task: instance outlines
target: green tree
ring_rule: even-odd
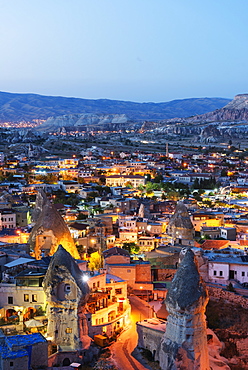
[[[163,180],[163,176],[161,174],[157,174],[159,175],[155,176],[154,181],[156,183],[161,183]]]
[[[131,254],[136,254],[138,253],[140,248],[139,249],[139,245],[138,247],[137,244],[133,242],[127,242],[123,243],[123,244],[122,248],[126,250]]]
[[[87,215],[83,213],[79,213],[77,217],[77,220],[83,220],[87,219]]]

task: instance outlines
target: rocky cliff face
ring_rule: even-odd
[[[194,228],[192,223],[188,212],[186,207],[183,202],[179,201],[176,207],[175,212],[170,219],[166,230],[167,234],[172,238],[172,242],[173,244],[176,239],[185,239],[192,240],[194,235]]]
[[[80,127],[88,126],[92,131],[92,125],[95,129],[96,126],[117,125],[122,125],[128,122],[128,117],[124,114],[110,114],[106,115],[102,114],[92,114],[76,114],[66,115],[55,117],[49,117],[44,123],[37,127],[37,131],[56,131],[62,127],[73,127],[76,129]]]
[[[227,104],[224,108],[227,109],[232,110],[230,109],[240,110],[247,109],[248,111],[248,94],[237,94],[232,101]]]
[[[248,94],[239,94],[234,97],[234,99],[225,106],[223,108],[215,110],[211,112],[199,115],[196,115],[192,117],[175,119],[170,120],[170,122],[185,122],[189,123],[208,122],[232,121],[248,121]]]
[[[194,257],[194,253],[188,248],[168,291],[165,302],[166,308],[169,313],[167,320],[166,331],[161,343],[161,348],[159,356],[160,367],[164,370],[188,369],[197,370],[209,370],[209,359],[207,345],[206,323],[205,316],[205,311],[208,300],[207,292],[204,284],[200,276]]]
[[[243,139],[248,136],[248,94],[241,94],[236,96],[232,101],[222,108],[211,112],[186,118],[176,118],[165,121],[161,121],[158,123],[145,122],[140,130],[145,131],[152,131],[156,133],[161,133],[174,136],[193,136],[202,143],[213,142],[217,142],[220,140],[234,138],[238,139],[242,138]]]
[[[82,348],[82,336],[86,334],[87,330],[87,324],[85,321],[86,327],[82,327],[82,315],[78,315],[79,311],[81,312],[87,301],[89,296],[89,288],[86,282],[83,281],[83,275],[77,264],[70,254],[60,245],[50,262],[45,278],[43,287],[47,298],[48,336],[52,338],[54,342],[58,345],[60,349],[78,350]]]
[[[52,203],[48,199],[43,191],[40,191],[37,196],[36,205],[33,214],[33,219],[35,224],[30,234],[29,240],[30,244],[34,251],[36,259],[41,259],[42,254],[49,255],[53,255],[56,251],[59,244],[62,244],[64,247],[74,258],[79,259],[80,257],[74,242],[72,238],[69,230],[61,215],[58,212]]]

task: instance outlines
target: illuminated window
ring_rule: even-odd
[[[24,302],[29,302],[29,294],[24,294]]]
[[[66,328],[65,332],[68,333],[66,334],[72,333],[72,328]]]
[[[37,294],[32,294],[32,302],[37,302]]]

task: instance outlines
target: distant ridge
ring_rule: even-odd
[[[248,122],[248,94],[239,94],[234,97],[235,98],[223,107],[200,115],[196,115],[192,117],[177,119],[178,122],[187,123],[196,123],[229,122]],[[170,120],[173,121],[175,120]]]
[[[104,99],[83,99],[79,98],[46,96],[35,94],[28,94],[0,92],[0,122],[17,122],[24,121],[29,122],[38,119],[45,120],[51,117],[73,114],[83,114],[87,113],[98,114],[109,114],[120,115],[124,114],[129,120],[134,121],[157,120],[170,119],[176,117],[187,117],[195,115],[200,115],[221,108],[230,102],[230,99],[220,98],[194,98],[175,100],[169,102],[155,103],[150,102],[146,103],[142,103]]]

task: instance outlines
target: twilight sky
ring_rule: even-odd
[[[96,99],[103,98],[144,102],[152,101],[158,102],[191,97],[225,97],[232,98],[235,94],[248,92],[248,24],[247,20],[248,8],[248,0],[86,0],[0,0],[0,90],[11,92],[31,92],[46,95],[57,95]]]

